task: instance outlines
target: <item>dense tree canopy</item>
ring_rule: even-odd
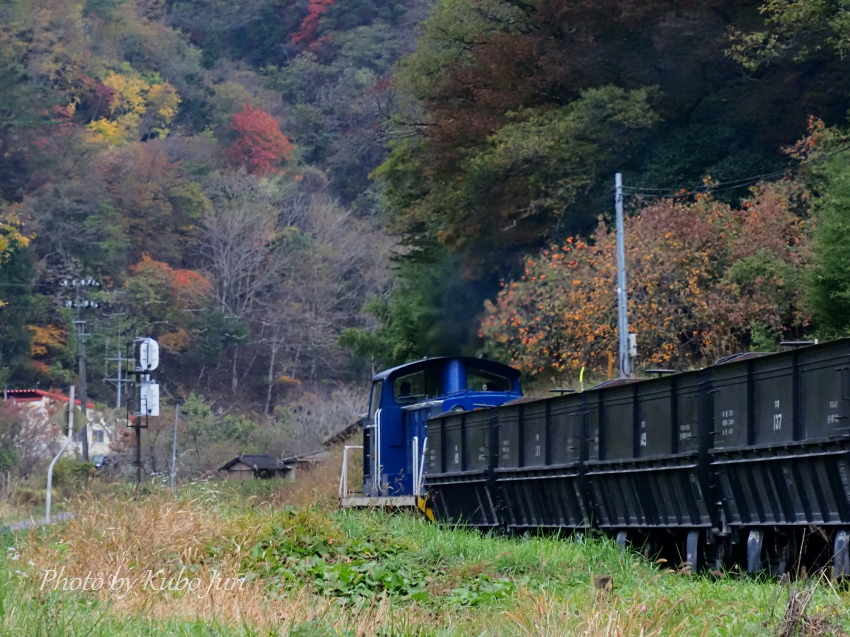
[[[812,211],[818,220],[813,245],[814,260],[807,283],[806,290],[811,310],[825,338],[850,334],[850,265],[846,257],[850,244],[850,191],[848,181],[850,173],[850,159],[847,155],[848,145],[848,134],[837,129],[827,129],[821,121],[813,121],[810,135],[794,151],[807,162],[806,177],[814,192]]]
[[[272,116],[246,103],[239,112],[234,114],[230,129],[235,132],[235,137],[228,150],[230,163],[236,168],[243,167],[251,174],[265,175],[275,170],[278,163],[292,158],[292,144],[280,131],[278,124]]]
[[[836,61],[809,78],[782,61],[758,77],[747,77],[742,67],[727,56],[729,28],[749,24],[760,17],[756,2],[699,2],[612,0],[605,2],[546,0],[531,2],[453,0],[440,2],[417,51],[405,61],[399,82],[418,101],[419,113],[411,116],[415,137],[400,144],[384,168],[391,186],[389,204],[399,232],[418,244],[422,231],[475,259],[479,253],[514,245],[514,255],[548,236],[589,229],[610,189],[605,186],[616,168],[624,171],[628,179],[659,187],[698,184],[705,174],[722,181],[782,165],[781,147],[802,135],[808,114],[835,117],[847,108],[847,94],[832,82],[846,69]],[[618,115],[617,91],[621,91],[648,112]],[[482,226],[505,229],[497,238],[476,240]],[[576,113],[583,111],[596,130],[583,130]],[[517,140],[525,141],[538,158],[526,157]],[[652,135],[633,134],[651,127]],[[485,165],[491,180],[479,173]]]
[[[805,135],[809,116],[819,117],[829,125],[843,122],[848,105],[848,66],[843,58],[848,10],[846,3],[708,0],[703,2],[612,0],[440,0],[426,23],[417,50],[403,61],[395,82],[404,97],[394,120],[396,137],[391,155],[376,173],[384,186],[389,228],[409,247],[401,258],[418,265],[400,270],[399,300],[417,285],[406,278],[436,279],[451,258],[460,262],[453,284],[438,280],[437,287],[461,289],[464,296],[481,301],[496,294],[498,279],[518,277],[524,256],[574,235],[590,238],[598,218],[611,215],[613,172],[623,171],[627,186],[658,194],[691,191],[704,183],[732,183],[716,193],[717,202],[737,207],[757,175],[778,175],[793,162],[783,150]],[[467,336],[449,341],[449,348],[471,352],[482,344]],[[456,333],[472,335],[478,318],[472,309]],[[419,354],[428,351],[429,339],[420,339]],[[739,347],[750,343],[750,333],[740,334]],[[383,312],[386,327],[398,312]]]
[[[166,393],[185,394],[194,390],[238,396],[239,409],[272,412],[293,387],[325,377],[343,380],[356,370],[337,338],[342,329],[366,324],[359,308],[383,291],[389,242],[367,218],[376,213],[372,195],[355,215],[347,206],[365,189],[365,177],[385,155],[375,136],[377,112],[368,94],[410,43],[407,6],[387,7],[360,2],[254,1],[241,4],[116,0],[37,0],[0,6],[0,377],[11,385],[68,383],[75,376],[76,337],[61,280],[90,275],[104,285],[92,294],[104,307],[82,312],[87,322],[90,379],[113,374],[102,359],[140,334],[157,337],[165,356],[161,377]],[[364,129],[362,153],[348,157],[342,148],[352,141],[342,139],[351,128]],[[109,387],[91,380],[89,398],[111,399]],[[251,30],[261,24],[267,40],[259,48]],[[377,58],[371,53],[386,42],[390,48]]]
[[[86,346],[101,352],[142,332],[164,343],[167,392],[228,396],[270,416],[306,384],[420,356],[492,349],[533,370],[573,371],[578,364],[604,365],[612,341],[611,248],[612,176],[623,171],[630,200],[632,316],[647,362],[686,365],[741,347],[761,347],[780,335],[843,334],[850,324],[846,243],[844,126],[848,105],[849,3],[793,0],[391,0],[85,0],[17,0],[0,6],[0,289],[0,369],[10,383],[66,383],[74,377],[74,331],[59,281],[89,275],[101,280],[103,311],[86,313],[92,334]],[[95,399],[112,397],[104,385],[92,384]]]
[[[805,194],[794,182],[758,186],[738,209],[703,195],[691,204],[668,199],[650,203],[626,221],[630,330],[638,334],[639,361],[645,366],[683,368],[735,352],[768,334],[796,336],[809,324],[803,291],[804,271],[810,260],[809,239],[805,230]],[[487,315],[482,324],[482,334],[491,341],[491,349],[532,373],[564,372],[577,376],[581,366],[600,373],[607,367],[608,355],[617,351],[617,316],[615,244],[615,232],[602,222],[589,241],[572,237],[526,261],[521,279],[505,283],[495,303],[487,302]]]

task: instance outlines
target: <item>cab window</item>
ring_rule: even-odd
[[[381,394],[383,381],[375,381],[372,385],[370,400],[370,410],[369,415],[370,419],[374,419],[376,411],[380,406]]]
[[[397,403],[404,404],[409,404],[440,395],[440,378],[438,370],[422,370],[414,373],[399,377],[393,381],[393,395]]]
[[[511,389],[511,381],[508,377],[491,372],[475,368],[470,368],[467,372],[467,388],[472,391],[491,392],[509,392]]]

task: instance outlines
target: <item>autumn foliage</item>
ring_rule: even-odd
[[[250,174],[261,175],[273,172],[281,161],[292,159],[293,146],[288,139],[280,130],[277,120],[267,112],[246,103],[238,113],[234,114],[230,128],[236,134],[236,138],[230,146],[228,155],[231,165],[245,168]]]
[[[193,338],[186,328],[192,317],[192,311],[203,307],[212,290],[212,286],[209,280],[201,274],[192,270],[174,269],[164,262],[154,260],[145,253],[141,261],[129,267],[130,275],[126,284],[128,300],[134,310],[149,317],[159,324],[165,326],[167,331],[159,331],[156,335],[160,343],[167,351],[174,352],[186,351]]]
[[[35,371],[44,376],[49,376],[52,370],[48,362],[40,359],[54,353],[67,345],[68,340],[67,327],[62,325],[55,325],[51,324],[46,326],[28,325],[27,327],[32,333],[32,338],[30,346],[30,353],[32,357],[32,366]]]
[[[328,8],[336,4],[337,0],[310,0],[308,7],[308,14],[303,20],[298,31],[291,34],[290,39],[293,44],[310,44],[314,42],[318,31],[319,23],[321,16],[326,12]]]
[[[780,334],[791,332],[807,324],[799,278],[809,259],[809,242],[804,220],[795,214],[795,204],[802,200],[802,194],[794,184],[784,183],[758,186],[739,209],[704,196],[689,204],[664,199],[650,204],[626,221],[626,237],[630,330],[638,334],[639,366],[687,366],[747,348],[756,332]],[[500,353],[532,374],[547,371],[572,374],[583,366],[599,372],[607,368],[608,354],[617,352],[617,324],[615,234],[603,221],[589,242],[572,238],[527,260],[521,280],[505,283],[495,303],[488,303],[480,335],[492,339]]]
[[[163,291],[167,291],[175,302],[182,309],[197,306],[209,295],[212,287],[210,282],[201,274],[191,270],[173,269],[168,264],[153,260],[149,255],[145,254],[140,262],[130,266],[129,270],[135,280],[143,279],[150,287],[161,286]]]

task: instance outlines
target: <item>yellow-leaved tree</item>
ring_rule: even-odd
[[[110,71],[103,80],[103,85],[108,89],[109,115],[91,122],[88,126],[95,138],[113,145],[121,145],[130,141],[166,136],[169,132],[171,123],[176,115],[181,100],[175,88],[155,74],[141,75],[126,63],[120,66],[119,71]]]

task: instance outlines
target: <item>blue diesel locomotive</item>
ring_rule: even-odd
[[[423,475],[427,469],[425,461],[427,450],[427,420],[446,412],[472,411],[476,409],[497,406],[521,397],[520,373],[510,366],[483,359],[460,357],[438,357],[424,359],[382,371],[373,377],[368,414],[363,423],[364,495],[368,498],[393,498],[418,496],[421,492]]]

